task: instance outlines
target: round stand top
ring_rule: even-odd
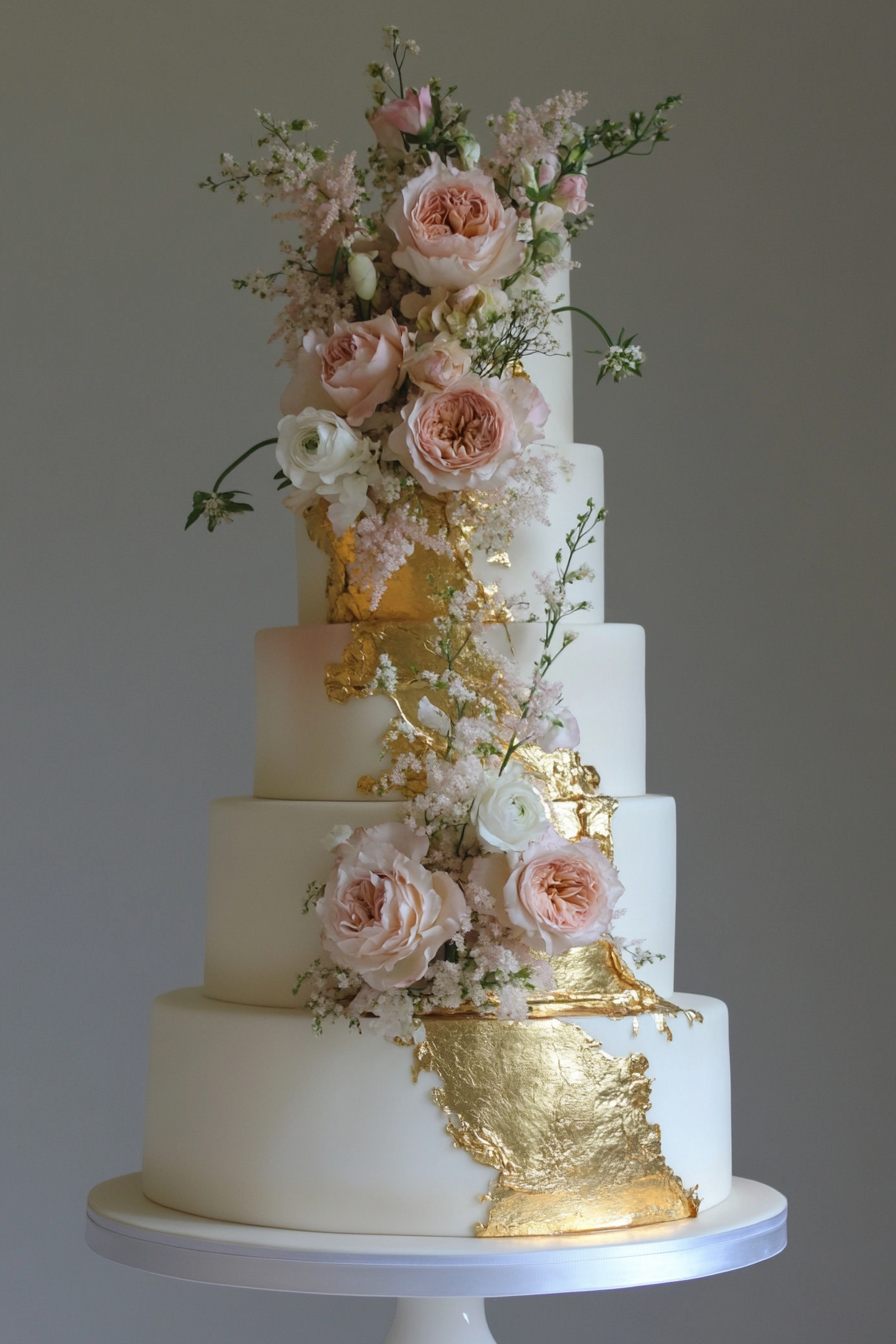
[[[143,1194],[140,1172],[98,1184],[89,1194],[86,1237],[90,1248],[109,1259],[164,1275],[201,1282],[261,1289],[322,1294],[394,1297],[514,1296],[621,1288],[698,1278],[743,1267],[777,1255],[786,1245],[786,1199],[774,1189],[756,1182],[735,1178],[729,1199],[691,1219],[636,1228],[550,1237],[468,1238],[319,1233],[218,1222],[175,1211],[149,1201]]]

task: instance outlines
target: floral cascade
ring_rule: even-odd
[[[515,99],[506,114],[490,119],[495,148],[485,158],[452,89],[433,78],[418,88],[405,86],[402,67],[418,48],[386,28],[389,61],[372,65],[373,105],[366,117],[375,136],[368,167],[301,139],[312,123],[261,118],[260,157],[241,164],[223,154],[220,174],[201,185],[277,206],[276,218],[295,224],[298,238],[280,243],[281,267],[234,283],[281,305],[275,332],[292,375],[283,395],[277,436],[254,445],[223,472],[210,492],[196,491],[187,527],[204,518],[209,530],[251,509],[242,491],[219,489],[232,470],[260,448],[275,446],[277,488],[331,560],[330,619],[356,623],[344,666],[326,670],[330,696],[386,694],[397,710],[382,745],[387,762],[379,778],[360,781],[371,794],[404,796],[402,820],[364,828],[337,827],[325,841],[335,857],[329,880],[309,887],[307,906],[321,920],[323,957],[295,986],[320,1023],[334,1013],[395,1038],[409,1039],[420,1014],[468,1012],[519,1020],[555,989],[553,958],[612,939],[623,888],[612,862],[611,800],[601,800],[593,770],[586,788],[567,784],[589,770],[578,760],[579,731],[552,664],[575,638],[561,622],[588,605],[575,599],[575,584],[590,576],[586,553],[604,516],[589,499],[569,529],[552,573],[535,577],[544,604],[542,654],[528,672],[497,652],[487,628],[500,620],[541,620],[517,599],[473,578],[474,552],[500,566],[516,528],[547,523],[546,502],[565,463],[544,438],[550,407],[525,370],[527,358],[557,352],[558,278],[570,266],[568,242],[591,222],[587,170],[627,154],[646,154],[668,137],[671,98],[622,122],[578,123],[586,98],[566,91],[531,110]],[[623,330],[615,340],[586,312],[603,337],[596,380],[641,375],[643,352]],[[422,613],[405,612],[391,599],[403,575],[411,574]],[[600,801],[607,827],[569,829],[570,806],[582,817]],[[642,947],[622,948],[638,965],[651,958]],[[567,779],[566,794],[553,787],[559,772]]]

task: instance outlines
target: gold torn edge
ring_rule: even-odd
[[[659,996],[649,984],[638,979],[624,963],[615,945],[608,939],[602,939],[590,946],[572,949],[548,961],[553,971],[556,989],[549,992],[529,996],[529,1016],[535,1018],[562,1016],[598,1015],[615,1019],[634,1017],[633,1028],[637,1035],[637,1016],[648,1015],[652,1017],[658,1030],[671,1041],[672,1032],[667,1019],[681,1014],[690,1025],[704,1020],[697,1010],[683,1008]]]
[[[617,949],[609,939],[602,939],[589,946],[570,950],[556,957],[547,959],[552,968],[556,989],[527,994],[529,1021],[576,1016],[600,1016],[612,1019],[632,1018],[633,1036],[638,1034],[640,1016],[651,1016],[658,1031],[670,1041],[674,1038],[668,1019],[682,1016],[690,1026],[704,1021],[700,1011],[681,1007],[659,996],[650,985],[638,979],[625,965]],[[471,1006],[427,1010],[422,1000],[417,1010],[421,1019],[470,1019],[488,1014],[490,1010]],[[492,1002],[492,1015],[497,1007],[496,996]]]
[[[447,1134],[477,1162],[497,1170],[487,1197],[490,1203],[487,1220],[474,1226],[475,1235],[484,1237],[550,1235],[643,1225],[695,1217],[700,1203],[695,1190],[687,1190],[663,1157],[660,1126],[645,1119],[651,1104],[648,1058],[638,1052],[621,1058],[610,1055],[578,1025],[555,1020],[516,1022],[426,1018],[425,1039],[414,1047],[414,1078],[423,1070],[434,1072],[443,1084],[432,1092],[433,1100],[448,1117]]]

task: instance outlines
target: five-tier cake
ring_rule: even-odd
[[[290,139],[307,124],[264,121],[267,159],[242,169],[225,156],[221,186],[257,181],[304,230],[279,279],[254,277],[253,288],[286,296],[282,331],[292,372],[277,436],[278,477],[297,522],[299,623],[256,636],[257,722],[254,796],[212,803],[204,986],[164,994],[153,1005],[143,1175],[146,1196],[177,1210],[231,1222],[337,1232],[497,1236],[579,1231],[691,1217],[726,1198],[731,1184],[727,1011],[721,1002],[675,990],[675,800],[645,792],[644,631],[603,621],[603,481],[600,449],[573,442],[568,242],[585,215],[585,171],[595,143],[617,157],[627,140],[618,123],[578,126],[574,94],[532,111],[516,105],[495,126],[497,151],[482,165],[464,114],[437,85],[387,90],[392,69],[376,66],[372,170],[384,207],[371,221],[359,214],[355,167]],[[192,518],[217,524],[245,507],[219,481],[211,494],[196,493]],[[619,337],[600,365],[615,376],[640,370],[639,348]],[[643,143],[645,118],[633,113],[628,140]],[[398,73],[410,47],[391,36]],[[656,110],[653,140],[669,128]]]

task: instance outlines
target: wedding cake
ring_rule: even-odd
[[[164,994],[153,1004],[142,1179],[148,1199],[192,1214],[240,1223],[331,1232],[498,1236],[572,1232],[692,1217],[728,1197],[731,1181],[727,1014],[723,1003],[674,989],[675,800],[645,792],[644,631],[603,621],[603,481],[600,449],[573,442],[568,242],[587,219],[586,168],[595,148],[608,159],[666,138],[668,99],[652,116],[580,127],[581,96],[564,94],[534,110],[516,104],[494,123],[496,152],[482,164],[464,112],[436,82],[406,90],[400,69],[414,46],[387,29],[393,65],[375,65],[371,171],[384,208],[366,220],[355,162],[295,140],[309,124],[262,119],[264,158],[242,167],[225,155],[219,181],[243,198],[252,184],[300,225],[301,244],[283,244],[283,271],[238,283],[286,300],[279,327],[292,371],[276,439],[277,481],[297,519],[298,624],[257,634],[255,795],[211,804],[204,986]],[[249,507],[221,479],[211,492],[196,492],[190,520],[215,526]],[[641,350],[623,335],[604,352],[599,377],[640,373]]]

